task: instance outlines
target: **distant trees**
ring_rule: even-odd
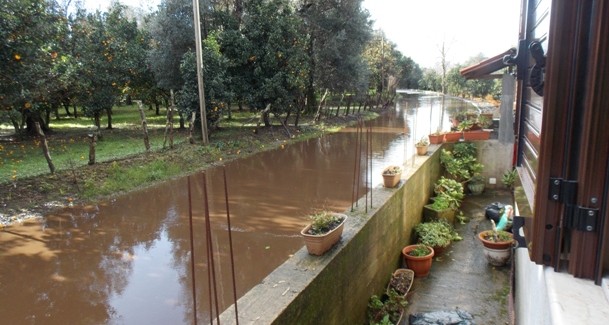
[[[133,12],[115,1],[106,12],[90,12],[78,7],[68,15],[66,1],[62,7],[53,0],[0,0],[0,100],[0,121],[10,121],[17,131],[24,127],[29,131],[36,120],[46,127],[53,112],[59,118],[58,109],[63,106],[67,114],[77,114],[77,105],[99,128],[102,115],[107,117],[107,128],[112,128],[112,107],[123,98],[134,98],[158,109],[161,101],[168,105],[170,90],[174,91],[180,115],[188,118],[192,112],[198,113],[198,103],[192,1],[162,0],[156,11],[144,17],[140,15],[135,20]],[[205,98],[209,125],[213,126],[232,104],[258,111],[271,106],[264,117],[265,124],[270,125],[270,115],[282,116],[285,122],[288,116],[319,112],[325,93],[362,101],[372,95],[389,99],[396,87],[416,88],[423,73],[416,63],[404,56],[380,34],[373,34],[368,14],[361,6],[362,0],[327,1],[319,0],[229,0],[203,2],[201,8],[203,36]]]
[[[446,83],[445,87],[447,94],[467,98],[486,98],[488,95],[498,99],[500,95],[500,82],[496,79],[478,79],[466,80],[460,73],[460,69],[482,61],[486,58],[480,54],[467,60],[465,63],[456,65],[448,69],[444,79]],[[442,74],[432,69],[425,69],[419,84],[421,89],[442,92]]]

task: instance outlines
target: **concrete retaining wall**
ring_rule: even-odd
[[[421,221],[422,210],[432,193],[432,185],[440,176],[439,146],[431,146],[432,153],[409,161],[402,176],[402,181],[397,189],[386,189],[379,185],[373,189],[373,205],[366,214],[364,199],[360,200],[359,207],[353,212],[345,211],[349,217],[340,243],[322,257],[310,256],[304,247],[274,271],[238,301],[239,321],[246,324],[363,324],[366,319],[366,307],[371,294],[382,294],[392,272],[401,265],[401,249],[411,241],[413,227]],[[221,315],[221,324],[235,324],[235,314],[232,306]]]

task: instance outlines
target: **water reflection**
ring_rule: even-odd
[[[187,191],[186,179],[177,179],[97,205],[69,208],[47,216],[44,223],[29,222],[0,233],[0,314],[5,324],[164,324],[191,323],[193,314],[191,286]],[[306,223],[308,214],[322,208],[344,211],[350,206],[356,139],[356,128],[348,128],[338,133],[307,141],[226,164],[236,269],[237,294],[241,296],[302,246],[303,242],[298,233]],[[414,154],[414,141],[448,124],[448,114],[442,114],[442,99],[438,96],[410,95],[399,101],[397,107],[368,123],[372,128],[372,186],[382,183],[380,172],[388,164],[401,164]],[[233,302],[222,168],[212,168],[207,173],[212,229],[212,243],[215,254],[218,296],[222,310]],[[192,175],[198,315],[200,322],[209,319],[208,287],[202,175]],[[362,174],[358,193],[363,194],[368,186]],[[459,105],[448,98],[444,105]]]

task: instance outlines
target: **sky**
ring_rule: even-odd
[[[375,29],[381,29],[389,40],[396,44],[398,49],[403,55],[411,58],[423,68],[436,68],[440,61],[440,51],[443,42],[447,51],[447,61],[452,64],[459,64],[480,53],[487,57],[491,57],[517,45],[519,26],[519,16],[521,0],[364,0],[363,7],[369,10]]]
[[[519,15],[521,0],[363,0],[363,7],[370,12],[375,29],[381,29],[389,40],[397,45],[397,49],[405,56],[410,57],[423,68],[438,68],[440,60],[440,50],[444,42],[447,55],[447,60],[451,65],[464,63],[470,58],[480,53],[487,57],[491,57],[517,45],[519,25]],[[155,7],[161,0],[119,0],[124,4],[136,7]],[[84,0],[88,9],[106,9],[110,1],[108,0]]]

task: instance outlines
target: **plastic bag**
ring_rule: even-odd
[[[458,309],[454,311],[438,311],[422,313],[417,313],[409,315],[409,324],[412,325],[475,325],[475,322],[473,320],[473,316],[467,312]]]

